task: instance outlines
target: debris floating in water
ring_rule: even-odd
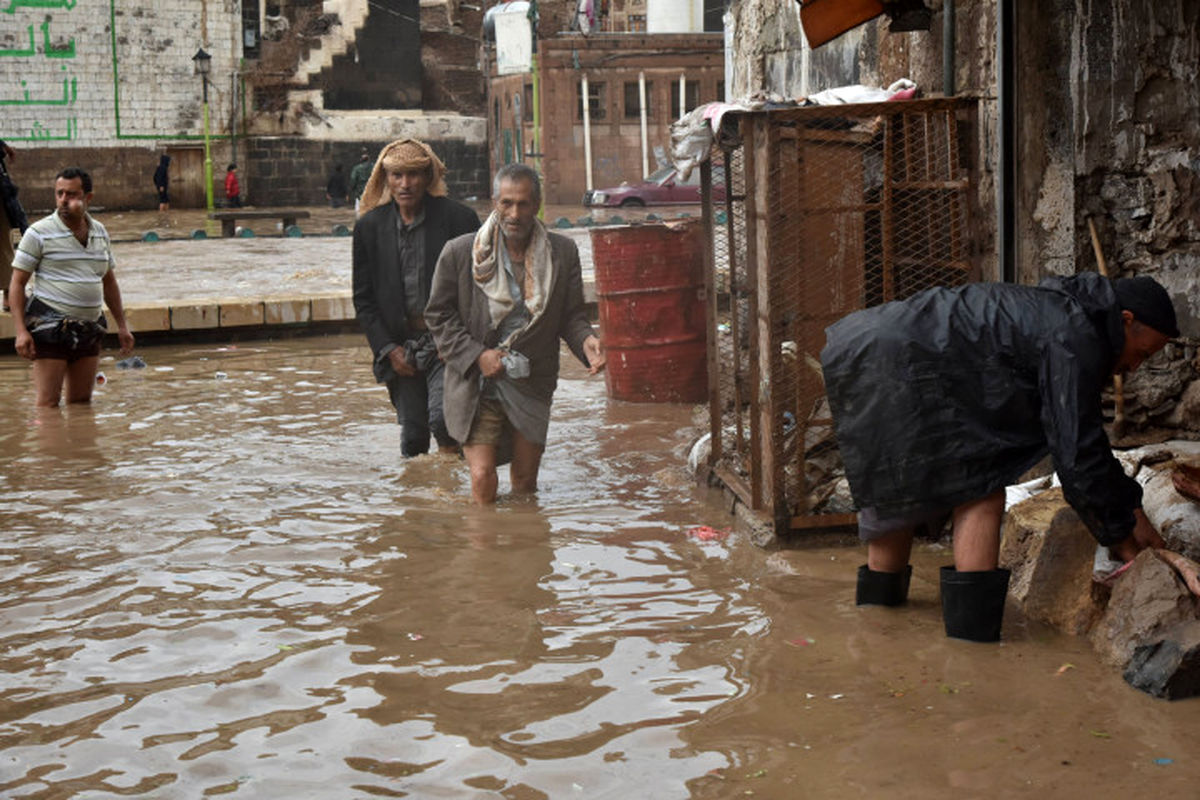
[[[145,368],[147,365],[145,361],[139,356],[134,355],[116,362],[116,366],[121,369],[138,369]]]
[[[729,535],[729,530],[717,529],[708,526],[698,526],[692,528],[687,532],[689,536],[698,540],[706,542],[713,541],[724,541]]]

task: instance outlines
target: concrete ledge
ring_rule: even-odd
[[[132,331],[162,331],[171,330],[171,315],[169,306],[142,304],[125,305],[125,315],[126,321]],[[116,332],[116,324],[111,315],[106,308],[105,312],[109,332]]]
[[[219,307],[215,302],[203,304],[176,305],[170,306],[171,330],[179,330],[205,329],[218,327],[219,317]]]
[[[185,336],[189,331],[198,335],[228,328],[262,327],[303,329],[308,326],[323,332],[328,330],[330,323],[353,323],[355,316],[351,292],[344,291],[312,296],[278,295],[254,299],[232,298],[169,301],[161,304],[129,304],[125,306],[126,318],[134,334],[180,333]],[[0,312],[0,341],[12,342],[15,334],[11,314]],[[109,331],[115,333],[116,325],[109,311],[104,309]]]
[[[263,304],[265,324],[270,325],[304,323],[309,322],[312,318],[312,302],[308,299],[266,299]]]
[[[264,322],[264,303],[260,301],[238,300],[224,300],[219,303],[219,326],[223,328],[230,327],[262,325]]]
[[[333,295],[311,297],[312,321],[342,321],[353,320],[356,316],[352,296],[348,293]]]

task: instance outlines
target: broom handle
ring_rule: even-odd
[[[1119,375],[1114,375],[1114,398],[1115,402],[1114,423],[1114,429],[1119,430],[1124,423],[1125,407],[1123,392],[1123,378]],[[1108,272],[1105,259],[1093,221],[1089,216],[1087,220],[1092,244],[1097,261],[1100,274],[1108,278]]]

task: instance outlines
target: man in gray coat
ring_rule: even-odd
[[[437,264],[425,317],[446,366],[444,377],[444,416],[449,434],[461,442],[470,469],[473,501],[482,505],[494,503],[497,490],[497,467],[511,455],[510,477],[514,493],[535,493],[558,372],[560,338],[594,375],[606,364],[602,344],[586,317],[578,252],[572,240],[548,231],[536,215],[541,203],[541,182],[536,172],[523,164],[509,164],[497,172],[493,185],[493,211],[478,232],[458,237],[447,244]]]

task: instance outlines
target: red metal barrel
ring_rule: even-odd
[[[643,402],[702,402],[707,396],[706,325],[704,282],[704,232],[702,223],[698,220],[678,223],[621,226],[592,229],[591,236],[601,332],[607,354],[606,383],[608,395],[615,399]]]

